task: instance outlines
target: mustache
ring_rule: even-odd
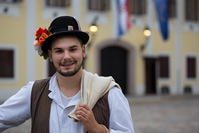
[[[70,63],[76,63],[76,61],[74,60],[64,60],[64,61],[59,63],[60,65]]]

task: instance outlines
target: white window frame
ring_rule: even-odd
[[[186,20],[186,5],[185,7],[186,1],[184,0],[184,31],[187,32],[192,32],[199,33],[199,25],[198,21],[192,21]]]
[[[167,56],[169,59],[169,63],[168,61],[169,65],[168,68],[169,66],[169,77],[167,78],[163,78],[159,77],[160,67],[158,62],[156,67],[157,69],[157,76],[158,82],[167,82],[167,83],[172,81],[172,57],[171,53],[163,52],[159,53],[157,53],[157,57],[163,56]]]
[[[86,10],[85,22],[89,25],[92,23],[96,16],[98,17],[97,24],[107,25],[108,21],[108,15],[107,14],[109,11],[90,11],[88,6],[88,2],[90,1],[86,0],[85,4]],[[111,5],[110,6],[110,10],[111,12]],[[112,4],[111,2],[110,0],[110,4]]]
[[[132,13],[130,17],[131,23],[133,26],[133,27],[137,27],[141,29],[144,29],[145,24],[144,23],[144,17],[147,15],[132,15]]]
[[[59,16],[63,16],[67,15],[67,9],[69,8],[65,7],[50,7],[45,4],[45,0],[43,0],[43,19],[45,20],[49,20],[54,19],[54,18]],[[56,13],[56,16],[53,15]],[[71,0],[71,4],[72,4],[72,0]],[[71,6],[72,8],[72,5]]]
[[[170,94],[174,93],[171,91],[173,91],[172,82],[171,84],[173,76],[172,75],[172,54],[167,52],[158,52],[156,55],[156,57],[164,56],[168,56],[169,60],[169,67],[168,65],[169,69],[169,78],[163,78],[159,77],[160,67],[158,61],[156,64],[156,69],[157,67],[156,72],[157,76],[156,74],[157,80],[157,92],[158,94],[162,94],[161,91],[162,87],[165,85],[167,85],[169,88],[169,94]]]
[[[150,7],[147,7],[148,5],[148,1],[146,0],[146,7],[145,11],[146,9],[146,13],[144,14],[139,14],[141,15],[135,14],[131,14],[130,12],[130,16],[131,24],[134,26],[132,27],[137,27],[141,29],[144,29],[146,25],[145,24],[144,22],[147,15],[148,15],[147,12],[147,8],[148,8]]]
[[[198,75],[198,54],[191,53],[187,53],[186,55],[185,53],[184,60],[184,66],[185,70],[184,68],[185,73],[184,77],[185,75],[185,80],[188,81],[198,81],[199,80]],[[187,67],[187,58],[190,57],[194,57],[196,60],[196,78],[188,78]]]
[[[184,26],[184,31],[187,32],[192,32],[199,33],[199,23],[198,22],[190,21],[186,21],[185,19]]]
[[[10,78],[0,77],[0,83],[12,83],[10,82],[14,83],[12,82],[16,83],[18,80],[18,69],[19,71],[18,66],[19,58],[18,57],[19,53],[18,48],[16,45],[8,45],[0,44],[0,49],[3,50],[13,50],[14,55],[13,53],[14,68],[14,76],[12,78],[8,77]]]
[[[20,16],[20,3],[1,3],[0,6],[0,15],[5,16],[12,16],[16,18],[19,18]],[[4,11],[7,7],[8,11],[5,13]]]

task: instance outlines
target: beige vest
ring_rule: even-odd
[[[50,92],[49,88],[49,84],[50,78],[46,79],[40,80],[35,81],[35,82],[32,89],[31,98],[31,109],[32,123],[31,132],[34,133],[49,133],[49,123],[50,111],[52,99],[49,98],[48,95]],[[100,98],[92,109],[96,120],[99,124],[102,124],[109,128],[109,114],[108,95],[108,91],[105,95]]]

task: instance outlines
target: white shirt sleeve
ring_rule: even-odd
[[[31,117],[30,111],[30,107],[31,95],[32,86],[34,82],[29,82],[26,86],[22,87],[18,92],[7,100],[1,105],[0,106],[0,132],[12,127],[17,126],[21,124]]]
[[[108,98],[110,113],[109,125],[110,133],[134,133],[133,121],[132,120],[131,113],[128,101],[124,95],[123,94],[121,90],[115,87],[111,89],[108,94]]]

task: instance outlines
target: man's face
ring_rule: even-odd
[[[53,62],[56,69],[58,73],[62,75],[67,77],[75,75],[82,67],[83,58],[85,57],[86,53],[85,49],[85,45],[81,45],[81,44],[77,37],[71,36],[64,36],[62,37],[56,38],[52,43],[51,50],[48,50],[49,58],[51,62]]]

